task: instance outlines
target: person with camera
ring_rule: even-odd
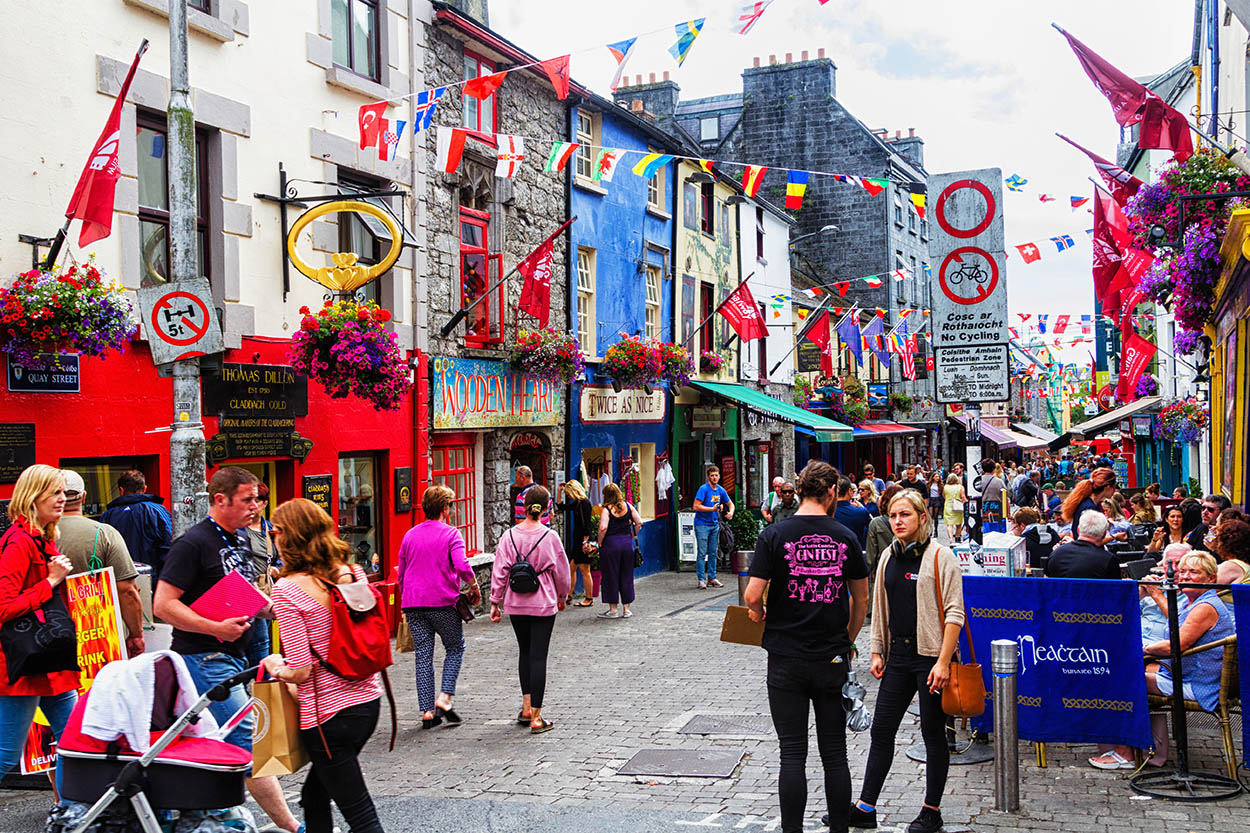
[[[490,598],[490,620],[495,623],[502,621],[502,613],[508,613],[517,641],[519,650],[518,672],[523,704],[516,718],[518,724],[529,725],[532,734],[544,733],[553,728],[553,723],[542,717],[549,647],[557,613],[564,609],[570,585],[570,566],[558,536],[540,521],[549,504],[550,496],[545,487],[533,485],[525,493],[525,518],[503,535],[497,546],[492,574]]]

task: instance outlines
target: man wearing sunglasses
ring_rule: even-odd
[[[1208,494],[1203,498],[1201,508],[1201,522],[1185,540],[1196,550],[1208,550],[1204,540],[1208,531],[1215,527],[1219,513],[1231,506],[1231,501],[1222,494]]]
[[[796,497],[794,484],[789,482],[783,482],[777,490],[779,502],[773,507],[771,524],[776,524],[794,515],[799,507],[799,503]]]

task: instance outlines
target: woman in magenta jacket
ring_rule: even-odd
[[[41,608],[57,593],[63,593],[62,581],[72,570],[71,562],[58,551],[55,542],[58,535],[56,524],[61,517],[65,501],[64,484],[60,470],[44,465],[34,465],[22,472],[14,488],[8,511],[12,523],[0,539],[0,625]],[[79,676],[77,669],[21,677],[11,684],[4,655],[0,649],[0,779],[19,762],[37,707],[47,716],[55,738],[59,739],[77,699]]]
[[[467,558],[463,535],[450,522],[451,507],[456,495],[449,487],[437,485],[427,488],[422,499],[422,510],[426,520],[408,531],[401,542],[397,567],[401,603],[413,640],[419,705],[423,712],[423,730],[438,725],[445,719],[450,726],[458,725],[462,720],[451,706],[465,650],[463,622],[456,609],[462,582],[470,582],[469,599],[475,605],[481,602],[481,592]],[[433,658],[435,634],[441,637],[445,651],[441,691],[435,698]]]
[[[533,735],[549,731],[554,725],[542,718],[548,650],[557,612],[564,609],[570,586],[570,568],[560,538],[539,520],[549,503],[549,492],[541,486],[531,486],[525,495],[525,519],[504,533],[497,546],[492,574],[490,620],[497,623],[501,620],[501,611],[508,614],[518,642],[520,654],[518,666],[523,705],[517,717],[518,724],[529,725]],[[533,593],[518,593],[510,588],[509,577],[512,565],[519,560],[527,560],[538,574],[539,588]]]

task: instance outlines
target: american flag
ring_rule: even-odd
[[[904,343],[904,348],[901,352],[901,358],[902,372],[905,378],[911,381],[916,381],[916,371],[914,358],[915,344],[911,339],[907,339]]]

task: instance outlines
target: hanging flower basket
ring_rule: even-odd
[[[868,408],[866,402],[844,398],[840,401],[835,399],[831,404],[831,418],[836,421],[851,426],[861,425],[868,418]]]
[[[576,337],[570,333],[551,328],[536,331],[523,329],[519,330],[510,355],[512,366],[520,373],[536,378],[568,384],[584,371],[584,357]]]
[[[658,342],[653,346],[659,356],[661,367],[661,378],[669,383],[670,387],[675,390],[688,384],[691,376],[694,372],[693,360],[689,352],[685,347],[669,342]]]
[[[1159,386],[1157,378],[1150,374],[1143,374],[1139,379],[1135,391],[1135,399],[1157,396],[1159,392]]]
[[[103,357],[110,350],[121,351],[137,330],[137,324],[132,318],[133,307],[120,287],[105,281],[101,273],[91,262],[84,265],[72,265],[58,274],[33,270],[20,274],[10,286],[0,290],[0,347],[12,364],[25,367],[41,367],[44,362],[39,357],[40,353],[76,352],[86,356]]]
[[[713,351],[703,351],[700,355],[700,368],[703,372],[710,373],[714,373],[719,371],[723,367],[725,360],[720,354]]]
[[[914,400],[910,395],[904,392],[895,392],[890,394],[888,400],[891,408],[902,413],[910,413],[914,406]]]
[[[794,404],[800,407],[806,408],[810,404],[813,394],[813,388],[811,382],[805,377],[799,376],[795,376],[792,386],[792,395]]]
[[[663,369],[659,351],[636,336],[625,336],[622,340],[609,348],[604,356],[603,368],[607,375],[611,377],[614,389],[619,390],[626,388],[648,388],[660,380]]]
[[[302,318],[300,328],[293,338],[288,358],[295,370],[321,383],[332,398],[345,398],[351,393],[371,403],[376,410],[397,410],[412,387],[408,364],[396,342],[396,335],[385,328],[392,315],[372,301],[341,300],[336,302],[329,301],[314,315],[307,307],[301,307]]]
[[[1163,407],[1157,420],[1156,435],[1160,438],[1178,444],[1197,444],[1210,423],[1210,416],[1208,406],[1193,399],[1174,401]]]

